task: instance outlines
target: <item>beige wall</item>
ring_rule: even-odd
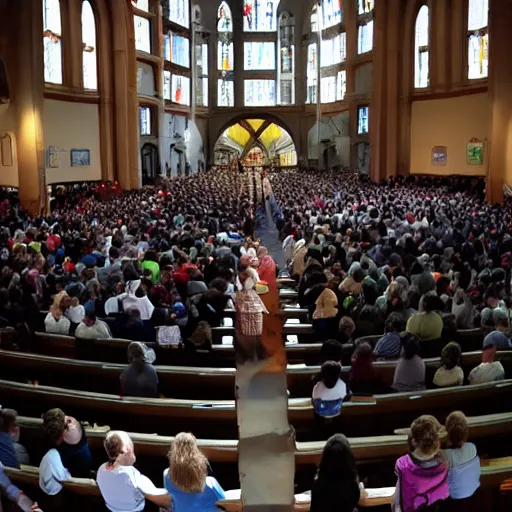
[[[486,175],[488,166],[488,152],[486,144],[484,156],[484,165],[480,166],[466,165],[466,146],[470,139],[475,138],[485,141],[489,138],[490,123],[489,114],[489,101],[487,93],[449,98],[413,102],[411,116],[411,145],[410,174],[465,175]],[[447,166],[442,166],[431,165],[431,154],[433,146],[447,146]]]
[[[59,168],[46,168],[46,180],[47,184],[69,181],[73,182],[85,180],[101,180],[101,172],[99,117],[98,105],[67,102],[45,99],[44,108],[43,125],[45,150],[52,146],[59,150]],[[90,149],[90,167],[71,167],[70,149]]]
[[[9,133],[13,142],[12,146],[13,166],[3,166],[1,156],[0,154],[0,186],[9,186],[18,187],[19,182],[18,179],[18,166],[16,144],[14,132],[16,127],[15,122],[15,117],[12,111],[15,108],[10,104],[0,104],[0,140],[5,133]]]

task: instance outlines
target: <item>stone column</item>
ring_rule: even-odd
[[[14,48],[18,57],[17,64],[14,74],[14,104],[16,108],[17,124],[17,142],[19,185],[19,193],[21,205],[32,213],[38,213],[46,207],[45,166],[45,151],[44,147],[42,123],[44,96],[44,75],[42,7],[41,2],[29,0],[19,0],[15,5],[11,3],[8,8],[13,17],[7,16],[6,21],[19,20],[19,28]]]
[[[487,200],[500,203],[503,199],[503,184],[512,185],[512,67],[510,63],[510,32],[512,25],[512,0],[491,0],[489,4],[490,9],[489,14],[490,53],[489,58],[489,97],[491,125],[491,135],[487,189]]]

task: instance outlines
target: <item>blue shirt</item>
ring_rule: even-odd
[[[19,463],[17,459],[12,438],[9,433],[1,432],[0,435],[0,463],[7,467],[15,468],[19,469]]]
[[[177,488],[171,481],[168,474],[168,468],[164,472],[164,484],[171,496],[173,502],[172,507],[173,512],[218,512],[216,502],[225,498],[225,494],[223,489],[214,477],[207,476],[204,492],[200,493],[191,493],[183,491]]]
[[[401,342],[399,334],[396,332],[389,332],[379,339],[375,347],[374,352],[376,358],[385,358],[383,359],[399,358],[401,350]]]

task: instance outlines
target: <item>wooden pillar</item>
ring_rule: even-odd
[[[116,158],[118,177],[121,188],[126,190],[136,188],[140,185],[138,158],[138,103],[136,71],[136,58],[133,14],[129,3],[124,0],[111,0],[113,28],[112,32],[113,38],[114,79],[115,119]]]
[[[114,158],[115,139],[114,132],[114,113],[113,80],[112,72],[113,68],[113,53],[111,39],[111,33],[112,19],[109,11],[104,1],[99,0],[92,4],[95,13],[98,68],[98,90],[100,97],[99,113],[100,121],[100,142],[102,179],[112,181],[116,178]]]
[[[451,42],[448,36],[451,32],[446,32],[448,13],[448,0],[435,0],[429,4],[429,13],[430,33],[431,41],[429,45],[431,54],[431,86],[433,86],[435,92],[445,92],[447,83],[446,60],[450,60],[450,50]]]
[[[379,181],[385,175],[386,157],[386,109],[387,87],[387,37],[388,31],[394,30],[398,30],[399,27],[388,27],[388,10],[390,2],[387,0],[382,0],[376,3],[375,11],[374,32],[373,67],[373,81],[372,94],[369,112],[369,126],[370,148],[371,155],[370,162],[370,175],[373,181]],[[357,127],[357,111],[355,123]]]
[[[17,33],[17,41],[12,50],[17,52],[18,60],[15,74],[14,103],[16,109],[17,123],[16,137],[17,141],[19,185],[19,194],[21,206],[34,214],[39,212],[46,207],[45,166],[45,156],[42,123],[44,95],[44,64],[42,38],[43,31],[42,16],[42,3],[30,0],[18,0],[12,12],[18,17],[20,29]]]
[[[67,17],[67,24],[62,25],[70,28],[65,36],[63,33],[63,43],[64,59],[66,71],[66,76],[69,81],[66,83],[73,91],[80,92],[83,85],[83,63],[82,36],[82,26],[81,22],[83,2],[69,1],[65,9],[65,13]]]
[[[451,7],[451,15],[450,19],[451,23],[450,41],[451,53],[451,83],[453,88],[459,88],[463,85],[465,78],[464,74],[465,70],[464,64],[467,60],[464,55],[465,51],[466,32],[467,22],[467,14],[465,14],[467,3],[463,0],[453,0]]]
[[[487,190],[487,199],[492,202],[501,202],[503,198],[503,184],[512,185],[512,67],[510,63],[510,33],[512,25],[512,0],[490,0],[489,27],[490,41],[489,70],[489,96],[491,113],[491,136]]]

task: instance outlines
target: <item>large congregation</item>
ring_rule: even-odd
[[[1,206],[0,319],[15,350],[37,352],[36,330],[88,340],[115,338],[129,339],[128,365],[120,377],[120,395],[156,399],[161,395],[152,344],[188,351],[193,362],[196,351],[212,350],[212,329],[224,325],[225,310],[267,312],[253,291],[279,278],[296,284],[298,307],[306,309],[321,351],[321,368],[310,388],[319,431],[328,438],[315,479],[311,483],[311,512],[353,511],[365,493],[348,440],[333,427],[332,420],[353,396],[480,384],[505,379],[505,369],[498,359],[498,352],[511,349],[510,330],[512,247],[511,204],[494,205],[483,202],[484,181],[470,178],[393,178],[378,184],[356,174],[281,170],[264,177],[222,169],[175,179],[127,193],[105,193],[113,184],[75,186],[57,195],[49,215],[33,217],[19,208],[13,195],[6,194]],[[128,433],[113,429],[104,436],[107,462],[95,468],[83,425],[58,408],[45,412],[42,426],[48,450],[39,465],[40,485],[54,511],[65,505],[57,501],[65,481],[72,477],[95,478],[109,511],[143,511],[146,500],[167,511],[213,511],[225,494],[192,434],[183,432],[174,437],[162,483],[153,482],[135,469],[135,449]],[[412,423],[409,433],[409,454],[397,459],[398,484],[394,500],[395,511],[407,512],[446,502],[470,498],[479,486],[480,464],[475,444],[469,442],[468,420],[461,411],[453,411],[442,425],[434,416],[422,415]],[[33,460],[23,447],[15,409],[0,409],[0,464],[17,468]],[[264,195],[269,201],[287,267],[279,268],[258,237],[258,202]],[[453,341],[458,331],[480,328],[481,363],[465,373],[461,365],[465,344]],[[23,510],[34,510],[33,503],[0,472],[0,485]],[[440,346],[440,363],[431,383],[426,375],[425,354],[430,346]],[[374,364],[384,360],[396,361],[392,385],[381,380]],[[347,356],[352,367],[348,375],[341,367]]]

